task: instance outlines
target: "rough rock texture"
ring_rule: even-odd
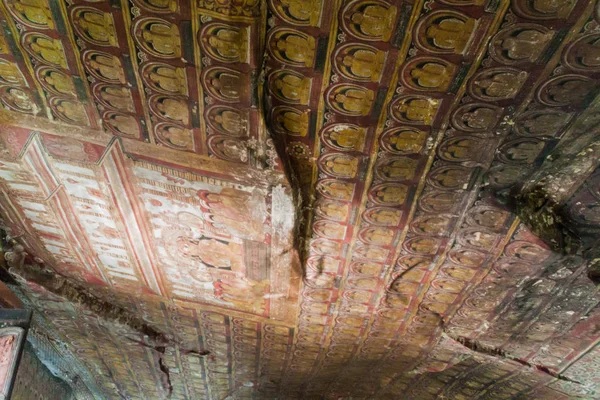
[[[33,399],[48,400],[54,400],[58,399],[65,400],[77,399],[73,394],[69,385],[58,378],[53,376],[49,370],[40,362],[33,352],[31,345],[26,344],[24,349],[11,398],[15,400],[29,400]]]
[[[512,190],[513,197],[512,202],[520,218],[532,228],[533,232],[548,243],[554,251],[567,254],[582,254],[591,261],[590,277],[599,280],[595,258],[599,257],[600,238],[598,221],[594,221],[593,210],[598,200],[598,176],[600,169],[600,130],[598,116],[598,106],[595,102],[589,106],[579,120],[568,129],[559,145],[545,160],[538,170]]]

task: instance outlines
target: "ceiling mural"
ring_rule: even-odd
[[[104,0],[1,0],[0,5],[0,209],[10,287],[35,314],[31,346],[41,361],[85,399],[584,399],[600,397],[600,311],[598,298],[600,210],[600,5],[585,0]]]

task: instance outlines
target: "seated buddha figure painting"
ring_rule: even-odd
[[[264,315],[268,314],[268,298],[272,288],[270,282],[271,265],[270,230],[266,197],[267,192],[213,179],[211,183],[194,180],[193,174],[183,178],[175,171],[153,171],[138,166],[133,170],[143,189],[141,196],[148,214],[154,241],[165,279],[174,298],[200,302],[239,309],[256,314]],[[176,194],[167,189],[176,189]]]

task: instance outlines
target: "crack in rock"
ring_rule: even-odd
[[[583,383],[565,376],[557,372],[553,371],[547,366],[532,363],[512,355],[508,354],[505,350],[483,344],[475,340],[459,336],[454,336],[445,331],[444,330],[444,335],[470,350],[476,353],[492,357],[516,362],[557,379],[582,385]]]
[[[173,391],[173,387],[170,375],[170,371],[166,364],[165,365],[164,359],[166,351],[166,347],[159,347],[155,349],[157,361],[159,368],[162,373],[161,382],[163,386],[167,392],[167,399],[171,398]]]
[[[111,322],[124,325],[146,337],[152,342],[154,346],[163,346],[174,341],[170,337],[152,327],[140,318],[121,307],[103,300],[78,284],[51,271],[39,269],[31,265],[26,264],[18,267],[13,266],[9,269],[9,273],[22,285],[26,285],[30,283],[40,286],[49,292],[89,311]]]

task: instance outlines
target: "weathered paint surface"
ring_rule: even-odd
[[[65,343],[62,356],[79,361],[92,375],[84,380],[94,396],[162,399],[427,398],[594,398],[600,396],[598,293],[586,273],[599,224],[597,155],[577,157],[573,149],[597,146],[600,16],[597,1],[491,0],[337,0],[201,1],[149,0],[84,2],[4,0],[0,7],[0,103],[0,215],[7,231],[23,248],[8,253],[23,301],[38,312],[37,326],[58,343]],[[562,254],[547,233],[548,219],[560,216],[566,231],[582,238],[583,248]],[[557,202],[549,212],[526,211],[512,200],[533,187],[539,189],[535,202]],[[34,274],[24,274],[22,263],[44,266],[74,283],[61,288]],[[148,328],[165,340],[148,340]]]
[[[73,395],[71,388],[63,381],[52,374],[35,355],[30,346],[26,345],[24,350],[11,399],[20,400],[40,399],[41,400],[52,400],[59,399],[64,400],[77,399]]]

